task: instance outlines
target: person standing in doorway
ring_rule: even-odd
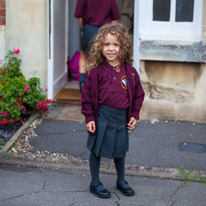
[[[125,179],[125,157],[129,147],[128,130],[131,130],[135,128],[140,111],[144,98],[144,93],[139,76],[135,68],[131,66],[132,61],[132,43],[131,38],[125,27],[119,23],[108,23],[101,27],[95,37],[92,43],[88,60],[88,68],[89,74],[82,90],[82,107],[81,111],[85,116],[85,121],[89,134],[87,143],[87,147],[90,151],[90,158],[89,158],[91,177],[90,192],[101,198],[108,198],[111,196],[110,192],[106,189],[100,181],[99,174],[101,156],[110,159],[114,158],[114,161],[117,173],[116,188],[121,191],[124,196],[134,196],[134,191]]]
[[[129,29],[128,30],[128,31],[132,36],[133,32],[134,15],[134,0],[116,0],[116,1],[120,15],[120,22]]]
[[[114,21],[112,22],[119,20],[120,18],[119,12],[115,0],[77,0],[76,8],[75,10],[74,17],[78,19],[77,20],[79,24],[82,31],[81,46],[81,53],[79,62],[80,82],[80,90],[81,90],[84,83],[87,70],[86,67],[87,61],[87,57],[89,53],[89,44],[91,40],[97,32],[100,27],[105,24]]]

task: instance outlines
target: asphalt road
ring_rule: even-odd
[[[169,168],[176,168],[179,166],[184,166],[184,168],[189,169],[206,170],[206,124],[201,124],[189,122],[167,121],[162,121],[154,122],[147,120],[140,122],[133,132],[130,135],[130,147],[126,159],[126,163],[131,165],[160,167]],[[75,157],[79,157],[84,160],[88,159],[89,155],[89,152],[86,147],[87,137],[86,127],[84,122],[53,120],[44,119],[44,120],[35,130],[37,137],[33,137],[29,140],[30,144],[34,147],[33,152],[38,151],[44,151],[46,150],[52,152],[67,153]],[[191,143],[193,147],[188,147],[188,151],[181,150],[180,146],[182,143],[185,148]],[[196,150],[200,147],[204,149],[200,151]]]
[[[101,180],[107,189],[111,191],[112,197],[109,199],[99,199],[89,192],[89,187],[90,175],[88,171],[80,170],[41,170],[33,168],[22,168],[0,165],[0,205],[3,206],[92,206],[154,206],[205,206],[206,198],[206,184],[196,183],[189,183],[186,186],[182,181],[154,178],[146,178],[134,176],[127,176],[127,180],[135,190],[135,196],[131,197],[125,197],[115,188],[116,176],[114,175],[109,175],[101,174],[100,176]]]

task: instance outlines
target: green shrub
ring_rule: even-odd
[[[48,110],[47,104],[52,101],[46,98],[45,92],[40,86],[40,78],[33,77],[28,80],[26,80],[23,74],[20,69],[21,61],[22,60],[17,57],[21,50],[18,49],[13,51],[9,50],[9,51],[3,62],[0,62],[0,125],[11,124],[18,121],[21,121],[21,114],[25,113],[28,110],[26,109],[39,110],[41,113]]]

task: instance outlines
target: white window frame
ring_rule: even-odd
[[[139,25],[140,39],[143,40],[162,40],[195,41],[199,41],[201,40],[202,32],[201,33],[202,27],[202,21],[203,5],[203,1],[201,0],[194,0],[194,5],[193,22],[175,22],[175,14],[176,0],[171,0],[170,15],[170,20],[169,22],[161,21],[153,21],[153,0],[140,0],[139,5],[139,21],[140,19]]]

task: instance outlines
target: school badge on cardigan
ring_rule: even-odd
[[[122,88],[127,89],[127,76],[125,75],[123,76],[122,76],[121,80],[121,84]]]

